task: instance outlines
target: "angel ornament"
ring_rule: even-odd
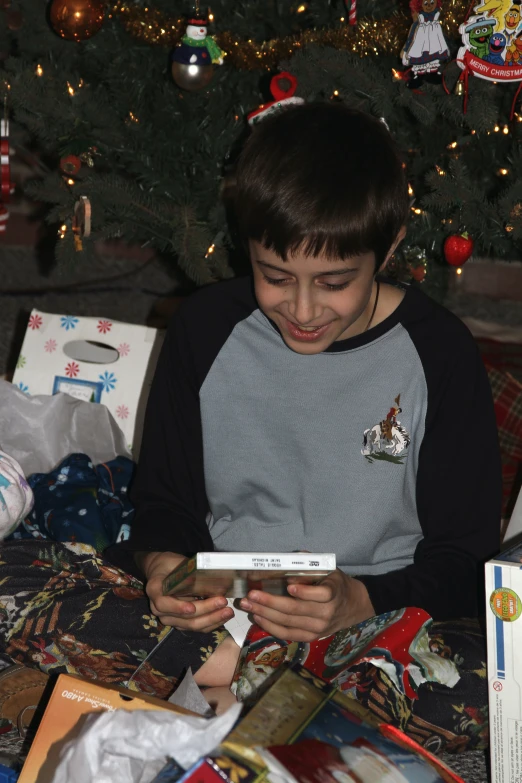
[[[441,67],[450,57],[449,49],[445,39],[440,21],[440,0],[410,0],[410,8],[413,20],[406,43],[402,52],[402,61],[405,66],[409,66],[411,70],[407,85],[411,89],[416,89],[425,81],[432,83],[441,83]]]

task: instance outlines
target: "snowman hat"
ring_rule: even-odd
[[[475,29],[479,28],[485,25],[492,25],[492,29],[496,24],[496,20],[492,18],[481,17],[476,19],[469,25],[465,27],[465,33],[468,33]]]
[[[264,104],[254,111],[249,114],[247,118],[249,125],[253,126],[258,124],[261,120],[273,114],[290,105],[297,105],[305,103],[304,99],[294,95],[298,83],[296,77],[286,71],[274,76],[270,83],[270,88],[274,101]]]
[[[205,17],[194,17],[188,19],[187,22],[188,25],[199,26],[208,26],[208,19]]]

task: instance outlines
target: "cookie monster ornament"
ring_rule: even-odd
[[[521,0],[484,0],[473,9],[475,15],[471,16],[459,28],[463,44],[458,53],[457,62],[463,72],[460,79],[464,81],[466,96],[467,94],[467,81],[470,74],[480,78],[497,82],[520,82],[522,78],[522,25],[520,9]]]

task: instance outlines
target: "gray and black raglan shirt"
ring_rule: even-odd
[[[127,549],[189,553],[214,549],[229,551],[293,551],[336,552],[339,568],[364,581],[377,614],[407,605],[425,608],[435,619],[476,615],[477,566],[498,549],[501,489],[497,434],[489,382],[475,343],[463,323],[418,290],[410,287],[393,315],[362,335],[336,342],[319,355],[300,355],[288,347],[274,324],[261,312],[255,300],[251,278],[241,278],[202,289],[184,303],[168,332],[151,390],[134,493],[137,512]]]

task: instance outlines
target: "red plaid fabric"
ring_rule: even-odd
[[[514,503],[518,495],[522,481],[522,385],[508,373],[500,371],[485,361],[492,390],[502,458],[503,488],[503,517],[507,518],[510,514]]]

